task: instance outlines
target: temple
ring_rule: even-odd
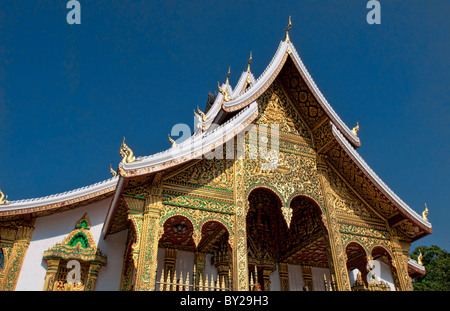
[[[181,142],[169,137],[168,150],[148,156],[136,156],[124,139],[119,151],[123,159],[114,170],[111,166],[112,177],[99,183],[56,195],[33,199],[10,201],[0,191],[0,290],[67,291],[119,290],[124,291],[220,291],[224,290],[247,291],[411,291],[412,279],[426,273],[423,264],[410,259],[408,254],[411,243],[433,232],[427,216],[428,209],[421,216],[399,198],[376,174],[355,150],[362,145],[357,135],[359,124],[351,129],[340,119],[312,79],[289,37],[290,21],[284,37],[263,73],[256,80],[251,70],[251,57],[236,85],[232,88],[227,75],[225,83],[218,84],[218,94],[209,94],[206,108],[193,107],[198,122],[192,136]]]

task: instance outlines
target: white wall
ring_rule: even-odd
[[[281,289],[281,287],[279,275],[278,264],[275,264],[276,268],[270,275],[270,291],[280,291]],[[261,284],[262,287],[265,285]]]
[[[300,265],[293,265],[289,264],[288,267],[289,285],[290,291],[303,291],[304,284],[302,272],[302,269]]]
[[[330,271],[328,268],[312,267],[311,269],[313,285],[313,290],[316,291],[325,291],[324,276],[325,275],[327,279],[328,283],[328,285],[331,280],[331,276]]]
[[[376,276],[381,280],[385,282],[390,286],[391,290],[391,291],[395,291],[395,287],[394,282],[393,280],[390,266],[383,262],[378,260],[375,260],[380,263],[380,274]]]
[[[106,290],[119,290],[122,268],[124,251],[126,244],[127,230],[108,236],[105,240],[101,236],[101,232],[108,208],[112,198],[108,198],[86,206],[44,217],[38,217],[35,223],[35,227],[30,244],[26,253],[16,288],[17,291],[42,291],[44,286],[47,264],[43,257],[43,253],[57,243],[60,243],[75,227],[76,223],[86,212],[91,223],[91,232],[93,237],[102,253],[107,256],[107,265],[102,267],[99,272],[95,290],[99,291]]]
[[[379,260],[375,260],[375,267],[373,271],[377,278],[382,281],[387,283],[390,287],[392,291],[396,291],[391,271],[391,267],[385,263]],[[353,285],[357,277],[357,275],[359,271],[358,269],[354,269],[354,270],[348,272],[351,286]]]

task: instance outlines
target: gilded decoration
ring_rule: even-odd
[[[0,249],[3,258],[2,267],[0,270],[0,290],[5,291],[13,291],[15,288],[26,252],[29,245],[34,228],[33,226],[34,220],[30,222],[22,220],[4,222],[0,223]]]
[[[246,156],[244,162],[244,184],[247,185],[246,194],[256,185],[270,185],[280,196],[286,217],[289,218],[290,212],[287,208],[291,198],[297,195],[304,195],[312,198],[322,207],[322,196],[320,192],[318,176],[316,167],[315,152],[312,146],[311,134],[289,101],[278,83],[274,82],[258,101],[261,115],[256,122],[257,125],[265,125],[269,127],[273,123],[278,124],[281,134],[277,145],[275,141],[272,146],[272,136],[266,137],[267,148],[260,148],[261,141],[265,139],[261,134],[257,141],[254,135],[247,135],[247,140]],[[274,169],[263,170],[262,163],[275,162]],[[254,160],[250,159],[250,153],[258,154],[258,158]],[[292,134],[287,138],[283,133]],[[274,152],[273,147],[278,148],[278,152]]]
[[[97,247],[97,246],[90,231],[91,223],[86,213],[76,224],[74,230],[69,233],[60,244],[58,243],[50,249],[44,252],[43,258],[46,260],[48,265],[44,289],[48,291],[90,291],[94,290],[95,285],[97,278],[98,271],[100,267],[106,265],[107,258]],[[76,283],[70,282],[67,277],[70,270],[69,264],[71,260],[77,261],[80,265],[80,282]]]
[[[207,222],[218,222],[228,231],[228,241],[231,247],[233,290],[249,290],[249,265],[265,264],[262,269],[263,279],[275,266],[276,260],[280,260],[284,289],[288,281],[284,272],[286,262],[300,264],[306,269],[312,266],[328,267],[338,290],[351,290],[347,269],[346,247],[353,241],[363,246],[368,255],[375,247],[383,247],[393,259],[394,278],[400,288],[408,288],[405,253],[392,245],[398,238],[397,229],[389,228],[386,220],[396,212],[396,208],[377,190],[343,150],[336,143],[331,128],[330,121],[289,57],[280,74],[258,98],[258,117],[252,129],[244,135],[245,148],[243,156],[232,159],[205,158],[192,160],[171,171],[165,173],[157,187],[148,182],[125,189],[124,193],[128,208],[128,218],[137,234],[130,236],[130,253],[136,268],[136,289],[153,289],[155,284],[156,252],[159,243],[160,247],[171,248],[172,240],[168,238],[160,243],[171,221],[170,232],[189,232],[185,237],[179,236],[178,249],[197,250],[203,238],[202,229]],[[268,189],[279,198],[277,224],[287,232],[296,231],[303,240],[295,245],[295,239],[289,240],[291,248],[278,252],[283,246],[272,245],[269,250],[257,245],[255,236],[248,235],[248,231],[257,228],[255,224],[247,221],[247,214],[254,221],[258,216],[251,204],[250,194],[254,189]],[[298,196],[317,205],[317,211],[298,207]],[[399,230],[414,230],[407,221],[397,224]],[[151,196],[151,213],[146,202]],[[235,148],[240,142],[238,137],[234,137]],[[229,96],[227,88],[221,93]],[[158,194],[157,200],[153,197],[156,190]],[[129,279],[124,286],[129,289]]]
[[[182,207],[180,206],[164,205],[164,209],[161,215],[159,226],[161,229],[158,234],[159,238],[163,235],[163,224],[170,218],[174,216],[182,216],[187,218],[191,223],[193,227],[193,236],[196,247],[197,246],[202,236],[201,234],[202,228],[204,224],[210,221],[215,221],[220,223],[228,230],[229,236],[229,241],[230,245],[233,245],[234,237],[234,222],[233,224],[234,215],[230,214],[218,213],[214,212]]]
[[[164,179],[164,184],[177,185],[181,189],[187,191],[199,188],[215,191],[224,192],[231,192],[233,187],[233,160],[228,159],[208,159],[204,158],[204,159],[185,165],[181,171],[179,171],[173,176]],[[225,151],[223,154],[225,158]]]

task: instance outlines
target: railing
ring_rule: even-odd
[[[197,281],[196,273],[196,269],[194,265],[194,270],[191,284],[189,272],[187,272],[186,276],[183,280],[183,275],[181,271],[178,277],[176,271],[174,271],[172,276],[169,270],[166,277],[164,269],[162,270],[160,280],[156,282],[155,290],[164,291],[227,291],[231,290],[231,283],[230,270],[227,276],[217,276],[215,281],[213,275],[208,276],[207,274],[203,275],[200,273]]]

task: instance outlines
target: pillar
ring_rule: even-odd
[[[283,291],[288,291],[290,290],[289,285],[288,265],[288,263],[280,262],[279,264],[278,262],[278,267],[280,282],[280,290]]]
[[[163,209],[162,199],[159,195],[151,194],[146,197],[145,202],[142,220],[142,226],[140,231],[139,248],[139,255],[136,276],[136,281],[135,290],[144,291],[148,291],[155,290],[158,242],[159,234],[159,222],[161,217],[161,213]]]
[[[247,240],[246,217],[248,206],[244,193],[244,160],[241,158],[234,161],[235,183],[235,187],[234,191],[235,195],[235,207],[236,211],[235,218],[235,235],[232,247],[232,258],[233,266],[232,270],[233,274],[233,291],[248,291],[249,286],[248,271],[248,259]]]
[[[86,284],[85,287],[85,291],[94,291],[95,289],[96,281],[97,283],[99,269],[101,268],[101,264],[100,264],[96,262],[91,262],[89,267]]]
[[[56,278],[56,274],[57,274],[60,261],[59,257],[58,259],[48,259],[47,262],[47,269],[43,291],[53,291],[54,281],[55,283]]]
[[[177,249],[170,248],[166,248],[165,250],[164,267],[164,280],[167,280],[167,277],[170,271],[170,273],[171,279],[174,275],[175,270],[176,266],[176,263]]]
[[[398,286],[397,290],[404,291],[413,291],[413,286],[411,277],[409,276],[407,263],[409,258],[405,255],[399,241],[398,237],[393,235],[389,238],[391,239],[392,253],[393,257],[392,260],[392,264],[395,268],[390,271],[396,270],[396,273],[393,273],[393,276],[398,280],[395,282]]]
[[[313,284],[312,275],[311,266],[307,265],[302,265],[301,268],[302,268],[302,272],[305,290],[309,291],[313,291]]]
[[[328,204],[332,200],[330,192],[331,188],[327,173],[328,167],[325,161],[325,156],[319,154],[317,157],[317,171],[319,175],[320,187],[324,198],[325,212],[322,216],[323,222],[327,230],[331,256],[329,265],[331,269],[330,272],[335,275],[337,291],[351,291],[351,288],[347,268],[347,259],[342,240],[339,230],[339,226],[337,222],[337,218],[333,204]]]
[[[34,228],[30,226],[19,226],[17,229],[15,240],[5,266],[4,268],[5,274],[2,284],[0,284],[0,289],[4,291],[12,291],[15,289],[22,265],[24,258],[30,242],[32,233]]]
[[[195,280],[195,286],[199,286],[200,278],[202,278],[202,284],[205,284],[205,265],[206,253],[200,252],[195,252],[194,256],[195,276],[194,274]]]

